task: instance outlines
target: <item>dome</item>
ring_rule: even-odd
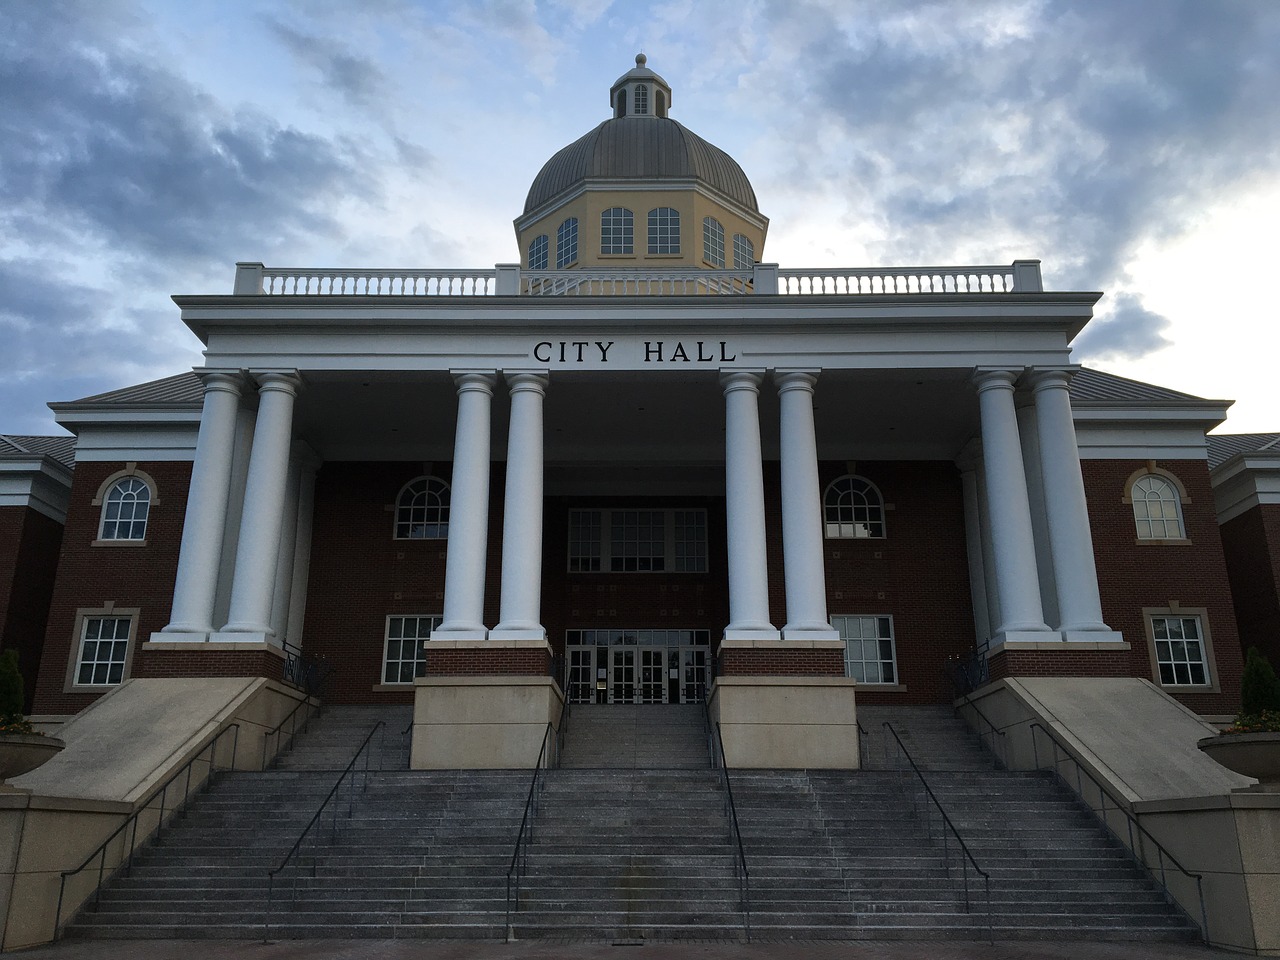
[[[740,166],[725,152],[670,118],[626,116],[607,120],[576,141],[558,151],[543,167],[532,183],[524,208],[526,215],[585,179],[617,180],[659,178],[698,180],[750,211],[759,212],[754,190]]]

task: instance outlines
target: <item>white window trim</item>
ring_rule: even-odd
[[[1152,677],[1156,686],[1165,691],[1175,693],[1220,693],[1221,689],[1207,608],[1183,606],[1175,600],[1164,607],[1142,608],[1144,632],[1146,636]],[[1166,684],[1161,681],[1153,622],[1155,617],[1198,618],[1201,634],[1201,641],[1209,684]]]
[[[397,690],[412,689],[414,680],[404,681],[390,681],[386,679],[386,671],[388,660],[391,622],[395,619],[427,619],[436,621],[432,627],[433,631],[443,619],[442,614],[411,613],[396,613],[387,615],[384,622],[383,647],[383,654],[379,664],[378,682],[374,685],[374,689],[392,689]],[[398,658],[397,662],[403,662],[403,658]],[[424,639],[419,636],[418,641]]]
[[[854,541],[875,540],[888,540],[888,526],[887,522],[888,506],[885,500],[883,493],[877,485],[866,477],[858,474],[846,473],[834,479],[823,488],[821,508],[822,512],[823,535],[825,540],[850,540]],[[829,522],[827,516],[828,498],[832,490],[837,484],[846,479],[852,479],[862,481],[875,493],[879,500],[881,533],[879,536],[870,536],[864,537],[854,536],[832,535],[828,530]]]
[[[137,643],[138,626],[141,608],[116,608],[113,602],[108,602],[99,608],[78,608],[75,615],[71,648],[63,690],[64,693],[86,692],[102,692],[115,689],[132,677],[132,663]],[[128,618],[130,622],[125,658],[120,684],[82,684],[77,682],[84,640],[85,625],[87,620],[100,617]]]
[[[832,614],[830,618],[832,626],[839,630],[836,624],[836,620],[844,620],[870,618],[878,619],[885,618],[889,621],[889,639],[892,646],[893,656],[892,661],[895,678],[893,682],[857,680],[858,685],[881,691],[905,692],[906,688],[902,683],[900,667],[897,658],[896,625],[892,614],[863,612],[861,613],[848,613]],[[840,636],[841,641],[845,644],[841,658],[845,668],[845,675],[849,676],[848,642],[851,638]],[[863,640],[868,638],[858,638]]]
[[[436,483],[442,486],[448,499],[446,509],[451,519],[452,513],[451,485],[442,478],[427,474],[412,478],[400,488],[392,505],[391,511],[393,519],[392,539],[398,541],[440,541],[447,540],[447,531],[450,520],[446,519],[443,525],[446,531],[444,536],[430,537],[403,537],[399,535],[401,503],[402,499],[409,488],[414,484],[424,480]]]
[[[128,478],[136,479],[144,484],[149,490],[148,513],[145,529],[149,535],[153,518],[152,509],[160,503],[158,486],[155,480],[147,473],[138,469],[136,462],[126,462],[124,469],[117,471],[106,478],[99,487],[90,505],[99,507],[99,514],[97,530],[95,538],[90,545],[94,547],[144,547],[148,545],[148,538],[134,539],[104,538],[102,534],[106,519],[105,515],[108,497],[112,489],[122,480]]]

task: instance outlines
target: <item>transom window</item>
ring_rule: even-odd
[[[132,617],[110,616],[85,616],[83,620],[80,648],[75,675],[75,684],[96,686],[117,685],[122,682],[126,664],[132,624]]]
[[[626,208],[616,207],[604,211],[601,215],[601,255],[634,254],[634,220],[632,211]]]
[[[1151,616],[1151,625],[1160,682],[1165,685],[1209,685],[1210,679],[1201,621],[1198,616]]]
[[[549,261],[549,241],[547,235],[543,234],[536,237],[531,241],[529,248],[529,270],[547,270]]]
[[[896,655],[893,630],[892,617],[884,615],[832,616],[831,621],[845,643],[845,663],[846,675],[862,683],[897,684]]]
[[[571,629],[566,631],[566,644],[571,645],[600,646],[690,646],[695,645],[708,646],[710,642],[710,631],[699,629]]]
[[[1179,494],[1174,485],[1166,478],[1152,474],[1138,478],[1133,484],[1130,493],[1133,508],[1138,539],[1184,539],[1184,531]]]
[[[734,269],[751,269],[755,263],[753,242],[747,237],[741,234],[735,234],[733,238],[733,251]]]
[[[640,84],[635,87],[634,112],[638,115],[648,115],[648,102],[649,90],[647,84]]]
[[[648,254],[680,254],[680,214],[675,208],[662,207],[650,210],[648,214]]]
[[[706,510],[655,510],[615,509],[611,510],[571,510],[569,518],[569,551],[568,566],[570,572],[657,572],[700,573],[708,571]]]
[[[567,218],[559,227],[557,231],[557,251],[556,264],[557,268],[563,268],[572,264],[578,260],[578,218]]]
[[[146,530],[152,491],[145,482],[135,477],[125,477],[112,486],[104,501],[99,539],[106,540],[145,540]]]
[[[716,267],[725,267],[725,238],[723,226],[715,219],[707,216],[703,221],[703,238],[704,248],[703,257],[705,261]]]
[[[395,533],[395,539],[446,539],[448,534],[450,487],[443,481],[434,477],[421,477],[405,485],[397,499]]]
[[[443,618],[438,615],[396,615],[387,617],[387,624],[382,677],[384,683],[412,683],[414,679],[426,675],[425,643]]]
[[[826,538],[882,538],[886,537],[883,501],[879,491],[873,484],[861,477],[845,476],[835,481],[828,487],[824,496],[824,509]]]

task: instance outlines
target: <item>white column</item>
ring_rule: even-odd
[[[1039,432],[1034,399],[1019,389],[1015,394],[1015,404],[1024,469],[1026,478],[1042,610],[1045,622],[1051,626],[1059,622],[1057,594],[1053,557],[1050,546],[1048,524],[1045,509],[1045,493],[1038,436]]]
[[[313,527],[315,486],[318,462],[304,462],[300,479],[293,568],[293,582],[290,591],[289,609],[285,637],[293,645],[302,646]]]
[[[205,394],[185,514],[170,622],[153,640],[207,640],[214,628],[212,623],[228,503],[237,415],[241,393],[241,378],[226,374],[212,374],[204,377]]]
[[[544,474],[543,467],[543,403],[547,382],[546,375],[531,373],[507,374],[511,397],[511,405],[505,490],[501,576],[500,621],[490,633],[490,639],[525,639],[546,640],[546,631],[540,621],[541,580],[543,539],[542,535]]]
[[[1123,639],[1103,622],[1088,512],[1068,388],[1069,374],[1063,370],[1036,371],[1032,378],[1038,427],[1045,509],[1057,591],[1061,630],[1066,640]]]
[[[296,375],[283,373],[259,374],[259,406],[250,458],[232,588],[228,623],[211,639],[264,641],[275,634],[270,623],[289,471],[294,403],[300,384]]]
[[[725,628],[724,639],[778,639],[779,633],[769,620],[768,581],[766,554],[762,459],[759,427],[758,392],[761,376],[756,372],[736,371],[720,374],[726,402],[726,501],[730,622]]]
[[[300,460],[295,457],[290,460],[282,518],[282,523],[275,575],[270,623],[276,642],[281,643],[286,639],[291,593],[294,581],[293,570],[296,548],[299,491],[302,469]]]
[[[489,501],[491,407],[495,377],[489,373],[462,373],[456,375],[458,407],[451,489],[443,617],[442,623],[432,634],[432,639],[484,639],[483,610],[487,549]]]
[[[978,458],[968,451],[956,462],[960,470],[966,539],[966,551],[969,571],[971,602],[973,609],[976,643],[978,650],[986,649],[991,637],[991,621],[989,613],[987,589],[987,575],[984,564],[979,485],[977,473]]]
[[[813,410],[813,396],[816,376],[811,372],[789,371],[775,374],[780,400],[780,439],[784,577],[786,596],[787,621],[782,630],[782,639],[840,639],[828,619],[826,592],[822,511]]]
[[[1031,518],[1014,401],[1015,373],[1007,370],[977,370],[974,377],[979,396],[984,466],[995,567],[1000,599],[1002,619],[997,629],[997,641],[1016,640],[1051,640],[1055,635],[1044,622],[1040,596]]]

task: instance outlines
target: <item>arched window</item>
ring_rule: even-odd
[[[666,100],[664,91],[660,89],[655,89],[655,115],[661,118],[667,117]]]
[[[618,93],[618,110],[616,116],[621,117],[625,116],[627,112],[627,93],[625,88]]]
[[[1131,485],[1130,494],[1138,539],[1185,539],[1179,492],[1173,483],[1164,477],[1154,474],[1139,476]]]
[[[631,210],[620,207],[614,207],[601,212],[601,254],[634,254],[634,218]]]
[[[559,227],[557,231],[557,255],[556,260],[557,268],[563,268],[576,262],[578,258],[578,219],[572,217],[565,220]]]
[[[703,225],[704,260],[713,266],[723,268],[725,264],[725,237],[722,225],[715,219],[711,217],[704,217]]]
[[[680,219],[679,212],[672,208],[663,207],[650,210],[648,214],[648,254],[680,254]]]
[[[843,476],[829,485],[824,496],[825,529],[827,538],[885,538],[885,528],[883,500],[877,488],[867,480],[856,476]]]
[[[152,494],[150,487],[141,479],[135,476],[126,476],[113,484],[104,497],[99,536],[99,540],[117,540],[140,541],[145,539]]]
[[[420,477],[406,485],[397,497],[395,533],[395,539],[445,539],[448,533],[450,487],[443,481],[434,477]]]
[[[638,115],[646,115],[648,112],[648,86],[644,84],[638,84],[635,89],[635,113]]]
[[[543,234],[534,238],[529,245],[529,270],[544,270],[548,268],[549,243],[547,235]]]
[[[733,238],[733,248],[734,268],[739,270],[752,269],[754,265],[754,246],[752,241],[744,235],[736,234]]]

